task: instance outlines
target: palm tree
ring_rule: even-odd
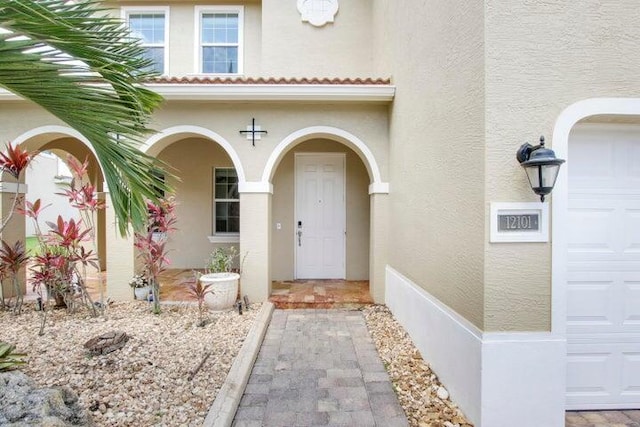
[[[157,177],[163,174],[161,164],[138,150],[144,136],[150,132],[147,123],[153,110],[162,102],[161,96],[145,88],[141,83],[154,77],[148,60],[143,59],[144,48],[133,38],[120,20],[108,16],[97,0],[0,0],[0,86],[39,105],[84,135],[91,144],[102,166],[121,233],[125,235],[129,222],[136,228],[143,224],[147,216],[146,199],[156,200],[157,188],[169,190]]]

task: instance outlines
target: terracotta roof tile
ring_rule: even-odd
[[[209,76],[194,76],[192,77],[160,77],[149,81],[149,83],[168,84],[234,84],[238,85],[245,84],[261,85],[259,84],[272,85],[369,85],[387,85],[391,84],[389,78],[286,78],[282,77],[278,78],[270,77],[231,77]]]

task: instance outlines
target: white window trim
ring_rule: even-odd
[[[215,194],[215,175],[217,170],[228,169],[236,169],[232,166],[213,167],[212,186],[212,199],[213,203],[212,210],[212,235],[207,237],[211,243],[235,243],[239,242],[239,237],[240,233],[234,232],[217,232],[215,223],[216,219],[216,202],[236,202],[240,203],[240,199],[216,199]]]
[[[210,243],[239,243],[239,237],[240,239],[239,233],[226,233],[224,234],[223,234],[208,236],[208,239]]]
[[[242,75],[244,71],[244,6],[221,6],[195,6],[194,29],[195,27],[195,41],[194,45],[195,49],[194,56],[195,63],[194,64],[195,75],[210,75],[231,76]],[[208,13],[238,13],[238,62],[237,73],[204,73],[202,66],[202,54],[201,29],[202,15]]]
[[[163,13],[165,18],[164,39],[164,44],[144,44],[144,46],[155,47],[163,47],[164,51],[164,67],[161,74],[167,77],[169,68],[169,32],[170,28],[169,24],[170,20],[170,6],[121,6],[121,19],[125,21],[128,28],[130,28],[129,21],[129,15],[134,14],[144,14]]]

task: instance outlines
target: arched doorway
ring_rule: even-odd
[[[381,182],[377,161],[365,143],[353,135],[341,129],[326,127],[311,127],[294,132],[282,141],[271,154],[263,175],[263,182],[269,182],[273,189],[271,212],[273,227],[271,236],[271,277],[274,283],[293,280],[334,279],[358,282],[372,282],[371,290],[364,289],[378,300],[384,299],[384,269],[387,254],[371,244],[375,237],[386,235],[386,225],[372,218],[384,211],[388,184]],[[314,296],[315,301],[323,299]]]

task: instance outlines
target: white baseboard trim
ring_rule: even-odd
[[[453,399],[476,427],[504,427],[517,425],[521,427],[563,427],[564,423],[566,343],[564,339],[547,332],[484,332],[390,266],[386,267],[385,301],[394,316],[408,332],[416,346],[450,393]]]

